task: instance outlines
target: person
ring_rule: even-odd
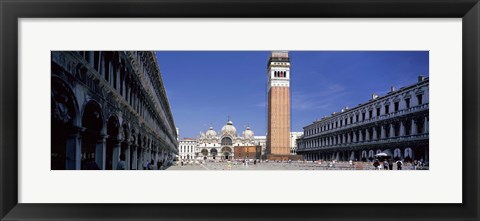
[[[413,165],[413,169],[416,170],[418,165],[418,164],[417,160],[414,160]]]
[[[255,166],[257,164],[257,160],[255,158],[254,163]]]
[[[389,170],[389,164],[387,160],[385,159],[383,163],[384,170]]]
[[[396,162],[397,166],[397,170],[402,170],[402,166],[403,164],[401,160],[399,160]]]
[[[183,160],[181,160],[181,166],[185,165],[184,164]]]
[[[117,164],[116,170],[126,170],[126,166],[125,162],[126,158],[124,154],[121,154],[120,156],[120,160]]]
[[[391,159],[388,160],[389,166],[389,170],[393,170],[393,163]]]
[[[148,170],[154,170],[155,168],[154,160],[152,159],[148,165]]]
[[[146,161],[144,165],[143,166],[143,170],[147,170],[148,169],[149,161]]]
[[[375,160],[373,164],[373,165],[376,171],[377,169],[378,171],[380,164],[378,160],[377,160]]]

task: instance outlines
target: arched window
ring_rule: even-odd
[[[230,146],[232,145],[232,141],[231,138],[227,137],[224,137],[221,141],[221,145],[226,145]]]

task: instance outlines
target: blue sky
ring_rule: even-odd
[[[176,126],[180,129],[180,137],[197,137],[200,131],[206,131],[211,125],[218,132],[230,116],[239,135],[248,124],[257,135],[266,135],[266,105],[267,63],[270,51],[157,51],[157,57]],[[398,88],[416,83],[418,75],[429,76],[429,51],[394,51],[390,52],[360,51],[290,51],[291,65],[291,131],[303,131],[303,127],[324,116],[338,111],[347,106],[351,108],[370,99],[373,92],[382,95],[387,93],[392,85]]]

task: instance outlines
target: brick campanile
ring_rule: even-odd
[[[269,59],[267,75],[268,75],[268,113],[267,146],[267,151],[268,159],[275,160],[283,160],[288,159],[290,152],[290,82],[290,60],[287,51],[273,51]]]

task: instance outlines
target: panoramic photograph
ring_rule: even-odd
[[[277,50],[273,51],[51,51],[51,170],[217,170],[394,170],[429,170],[429,51],[296,51]]]

